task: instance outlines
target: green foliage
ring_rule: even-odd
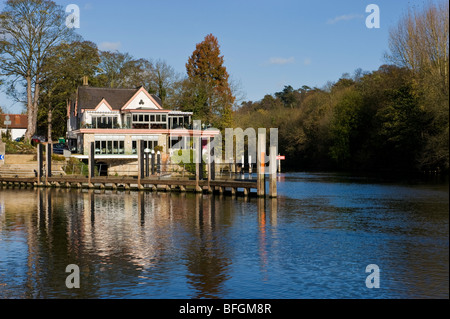
[[[180,161],[178,165],[185,168],[188,172],[195,175],[196,171],[196,164],[194,160],[194,152],[191,148],[189,151],[190,160],[186,163],[182,161]],[[183,154],[183,150],[179,150],[178,152],[178,156],[181,157]],[[206,165],[203,165],[203,173],[205,177],[206,171]],[[185,152],[188,150],[184,150]],[[205,163],[204,160],[203,163]]]
[[[157,152],[159,151],[161,154],[163,151],[163,146],[159,145],[157,145],[156,147],[155,145],[154,151]]]
[[[355,90],[350,90],[344,95],[334,109],[334,117],[332,121],[330,131],[332,143],[330,147],[330,157],[337,163],[339,167],[343,167],[347,168],[345,163],[352,157],[352,149],[354,142],[355,136],[357,136],[360,123],[360,116],[362,104],[362,96]]]
[[[6,137],[2,136],[2,140],[5,144],[5,153],[8,154],[20,154],[24,155],[25,154],[29,155],[36,154],[36,150],[31,144],[23,142],[19,142],[13,141]]]
[[[424,94],[422,88],[418,88],[410,71],[404,68],[384,65],[374,72],[356,75],[352,78],[346,77],[322,89],[295,89],[288,87],[272,96],[268,95],[258,102],[245,102],[235,113],[235,125],[242,128],[275,127],[279,128],[279,152],[287,157],[284,167],[294,169],[322,169],[396,171],[448,170],[448,118],[446,109],[436,105],[445,105],[442,99],[438,100],[437,95]],[[428,98],[435,102],[425,102]]]
[[[75,158],[70,158],[67,162],[63,169],[64,169],[64,172],[68,175],[76,175],[87,176],[89,173],[89,166],[81,161]],[[94,171],[95,176],[99,176],[99,172],[97,166],[96,168],[95,166]]]

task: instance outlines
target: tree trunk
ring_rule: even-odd
[[[33,122],[34,132],[36,132],[37,124],[38,108],[38,104],[40,92],[40,85],[37,83],[35,83],[35,87],[33,101]],[[36,81],[38,81],[37,78]]]
[[[49,103],[48,118],[48,143],[52,143],[52,107],[51,103]]]
[[[27,113],[28,117],[27,122],[27,130],[25,135],[25,139],[30,142],[32,138],[35,133],[36,126],[32,123],[36,123],[33,120],[34,115],[33,106],[32,94],[31,83],[31,77],[30,75],[26,77],[27,87]]]

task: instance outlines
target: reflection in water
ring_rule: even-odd
[[[317,181],[293,182],[285,178],[294,199],[282,195],[277,199],[233,199],[213,195],[53,189],[17,190],[0,189],[0,298],[276,298],[410,298],[427,297],[448,298],[448,195],[440,189],[396,187],[370,185]],[[382,290],[368,292],[365,286],[365,267],[370,263],[378,263],[382,272]],[[72,290],[65,288],[65,267],[70,264],[78,264],[81,272],[81,289]]]
[[[204,196],[197,194],[195,196],[195,226],[194,238],[190,242],[187,252],[187,268],[190,273],[187,277],[189,285],[194,289],[195,295],[190,297],[197,298],[219,298],[222,284],[227,278],[226,272],[230,262],[229,258],[223,249],[221,232],[216,232],[215,226],[216,218],[216,204],[213,196]]]

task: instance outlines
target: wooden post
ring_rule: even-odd
[[[138,162],[138,187],[141,188],[142,186],[141,181],[144,177],[144,169],[143,148],[143,144],[141,140],[138,140],[137,143]]]
[[[51,143],[47,143],[46,146],[46,172],[45,177],[46,175],[46,180],[45,182],[47,186],[48,184],[48,178],[52,176],[52,145]]]
[[[273,198],[277,197],[277,161],[276,146],[270,146],[270,155],[269,176],[269,198]]]
[[[207,173],[208,175],[207,180],[208,186],[207,185],[208,190],[208,193],[212,193],[212,190],[210,184],[212,179],[211,178],[211,169],[214,164],[212,163],[211,148],[211,137],[209,137],[207,143]]]
[[[149,177],[149,154],[148,152],[144,152],[145,154],[144,153],[145,163],[145,177]]]
[[[93,187],[92,180],[95,176],[95,147],[94,142],[91,142],[89,145],[89,149],[88,168],[88,183],[90,188]]]
[[[198,150],[199,164],[199,180],[204,180],[203,167],[204,167],[203,163],[202,152],[202,140],[203,139],[199,138]]]
[[[42,181],[43,173],[43,164],[44,160],[43,155],[43,146],[42,144],[38,144],[37,147],[37,159],[38,163],[37,172],[37,181],[38,185],[40,185]]]
[[[162,169],[161,166],[162,166],[161,161],[161,155],[159,151],[158,150],[156,157],[157,155],[157,173],[160,174],[161,174]]]
[[[154,175],[155,175],[155,160],[156,156],[154,150],[152,150],[151,155],[151,174]]]
[[[196,169],[195,179],[196,178],[195,188],[195,192],[202,192],[202,190],[200,186],[199,185],[200,170],[200,166],[199,162],[201,161],[201,157],[200,159],[198,158],[199,154],[199,142],[200,138],[198,137],[194,137],[194,158]]]
[[[265,159],[266,151],[265,153],[266,139],[265,132],[263,133],[258,132],[258,143],[257,158],[258,156],[257,165],[257,196],[260,197],[265,196]]]
[[[278,160],[278,172],[281,173],[281,160]],[[282,154],[278,154],[279,156]]]

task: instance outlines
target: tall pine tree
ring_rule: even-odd
[[[224,57],[221,56],[220,47],[217,38],[211,34],[205,37],[204,41],[196,45],[196,48],[186,65],[188,77],[188,97],[185,99],[184,108],[194,111],[200,119],[209,123],[220,129],[231,127],[232,123],[232,106],[235,100],[229,84],[229,75],[224,65]]]

